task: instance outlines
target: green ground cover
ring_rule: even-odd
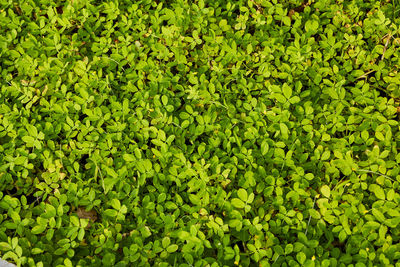
[[[0,0],[0,258],[21,266],[365,266],[400,266],[400,162],[399,143],[400,51],[400,1],[327,0],[155,1],[100,1]]]

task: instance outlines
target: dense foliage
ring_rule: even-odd
[[[207,1],[200,0],[154,1],[102,1],[0,0],[0,257],[16,264],[27,266],[358,266],[400,266],[400,168],[398,107],[397,100],[400,95],[400,34],[400,5],[397,1],[339,0],[279,1],[275,0]]]

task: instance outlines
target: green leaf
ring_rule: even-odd
[[[170,210],[174,210],[177,209],[177,205],[174,203],[170,201],[168,201],[165,203],[165,207]]]
[[[293,251],[293,244],[287,244],[285,248],[285,255],[288,255],[292,253]]]
[[[51,205],[46,203],[45,208],[46,206],[45,213],[41,216],[45,218],[50,218],[55,217],[57,212],[56,213],[56,208]]]
[[[23,156],[22,156],[15,158],[14,163],[17,165],[24,165],[25,162],[27,158]]]
[[[314,209],[310,209],[309,212],[312,218],[315,219],[320,219],[321,217],[320,213]]]
[[[376,132],[375,133],[376,138],[380,141],[384,141],[385,139],[384,135],[382,134],[383,133],[378,131]]]
[[[165,144],[163,142],[157,139],[155,139],[151,140],[152,143],[158,146],[162,146]]]
[[[237,198],[234,198],[231,200],[231,204],[236,208],[237,208],[241,209],[245,207],[245,203],[241,200]]]
[[[291,104],[295,104],[300,102],[301,100],[299,96],[293,96],[293,97],[289,99],[289,101]]]
[[[31,251],[32,254],[36,255],[42,253],[43,253],[43,249],[37,248],[33,248]]]
[[[182,128],[187,128],[189,126],[190,122],[188,120],[184,120],[181,125]]]
[[[282,88],[283,93],[286,99],[290,99],[292,95],[292,89],[285,83]]]
[[[329,198],[330,196],[330,190],[329,186],[325,185],[323,185],[320,190],[323,196],[326,196],[324,197]]]
[[[14,222],[19,223],[21,221],[21,217],[20,217],[19,213],[18,213],[14,211],[10,211],[9,213],[11,218],[12,218]]]
[[[290,26],[291,24],[291,20],[288,16],[284,16],[282,19],[282,22],[285,24],[283,25]]]
[[[162,193],[158,195],[157,202],[160,203],[164,202],[165,201],[167,196],[166,195],[165,193]]]
[[[190,237],[190,233],[189,233],[186,231],[181,230],[181,231],[178,232],[178,238],[183,239],[181,240],[185,240],[189,238]]]
[[[330,158],[331,152],[329,151],[324,151],[324,152],[321,156],[320,160],[323,161],[328,160]]]
[[[344,175],[349,176],[352,172],[351,166],[349,164],[346,160],[342,159],[339,159],[335,161],[335,164],[340,170]]]
[[[319,26],[319,25],[318,21],[314,20],[308,20],[305,24],[305,28],[306,32],[312,32],[312,33],[316,32]]]
[[[277,245],[273,247],[274,252],[279,255],[284,255],[284,251],[282,247],[283,246]]]
[[[377,185],[374,187],[374,191],[373,191],[375,195],[378,199],[385,200],[385,194],[384,190],[379,186]]]
[[[164,95],[161,97],[162,103],[165,107],[168,103],[168,97],[165,95]]]
[[[341,230],[338,237],[339,237],[339,240],[340,242],[344,242],[346,240],[347,236],[346,232],[343,230]]]
[[[6,242],[0,242],[0,251],[7,251],[12,249],[11,245]]]
[[[27,142],[27,146],[29,147],[33,147],[34,145],[34,143],[35,139],[33,137],[29,136],[23,136],[22,139],[26,144]]]
[[[381,222],[384,222],[386,219],[382,212],[381,213],[378,209],[372,208],[372,213],[377,220]]]
[[[70,222],[73,223],[71,224],[77,227],[81,226],[80,225],[79,218],[75,216],[71,216],[70,218]]]
[[[286,103],[287,99],[281,94],[277,93],[273,93],[275,94],[272,94],[272,98],[273,96],[278,102],[282,103]]]
[[[84,76],[86,72],[86,64],[82,61],[77,61],[74,68],[75,73],[79,75],[80,76]]]
[[[367,141],[369,137],[369,135],[368,131],[365,130],[361,132],[361,136],[364,141]]]
[[[113,178],[117,178],[118,176],[117,172],[113,169],[108,167],[105,167],[105,169],[108,175],[112,176]]]
[[[79,92],[83,99],[86,100],[89,98],[89,94],[85,88],[81,87],[79,88]]]
[[[397,216],[397,217],[389,219],[386,219],[384,222],[384,224],[388,226],[388,227],[395,228],[400,224],[400,216]]]
[[[378,223],[374,221],[369,221],[365,223],[363,227],[364,228],[365,228],[369,230],[374,230],[380,227],[381,224]]]
[[[117,199],[112,199],[110,203],[113,208],[117,210],[120,210],[121,208],[121,204],[119,200]]]
[[[176,251],[177,251],[178,247],[178,245],[174,244],[171,245],[167,247],[169,248],[166,249],[168,253],[172,253]]]
[[[395,192],[394,189],[390,189],[387,193],[387,200],[391,201],[393,200],[395,196]]]
[[[248,198],[248,195],[246,190],[242,188],[240,188],[237,193],[238,196],[242,201],[246,202]]]
[[[168,237],[164,237],[162,240],[162,245],[165,249],[166,248],[169,246],[170,242],[170,238]]]
[[[134,156],[131,154],[124,154],[123,157],[124,160],[128,162],[131,162],[136,160]]]
[[[269,145],[267,141],[266,140],[262,140],[264,141],[261,143],[261,152],[263,156],[267,154],[269,150]]]
[[[282,136],[282,138],[287,140],[288,138],[288,133],[289,131],[287,125],[284,123],[280,123],[280,129]]]
[[[119,214],[118,213],[116,210],[112,209],[107,209],[104,211],[104,215],[110,217],[115,217]]]
[[[304,252],[298,252],[296,256],[297,261],[301,264],[305,264],[303,263],[305,262],[307,258]]]
[[[35,235],[41,234],[42,233],[46,230],[47,226],[48,225],[45,224],[41,225],[37,225],[32,228],[31,233]]]
[[[199,205],[201,204],[201,200],[199,196],[194,194],[189,194],[189,200],[195,205]]]
[[[117,181],[117,179],[111,178],[105,178],[104,181],[105,190],[105,194],[106,194],[113,189],[113,188]]]

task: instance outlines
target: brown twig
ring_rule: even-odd
[[[360,79],[366,78],[368,74],[372,73],[373,72],[377,70],[371,70],[365,73],[359,77],[358,76],[357,80]]]
[[[256,5],[258,11],[262,10],[262,8],[259,4],[254,1],[256,0],[251,0],[251,3],[252,1],[254,5]]]
[[[392,37],[392,36],[390,33],[389,36],[387,38],[384,49],[382,54],[381,59],[382,61],[384,58],[384,56],[388,46],[389,41]]]

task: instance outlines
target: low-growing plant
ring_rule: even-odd
[[[398,1],[268,0],[212,1],[197,0],[153,1],[149,0],[67,1],[0,1],[0,257],[19,266],[357,266],[399,266],[400,252],[400,156],[398,152],[400,79],[399,24],[400,5]]]

